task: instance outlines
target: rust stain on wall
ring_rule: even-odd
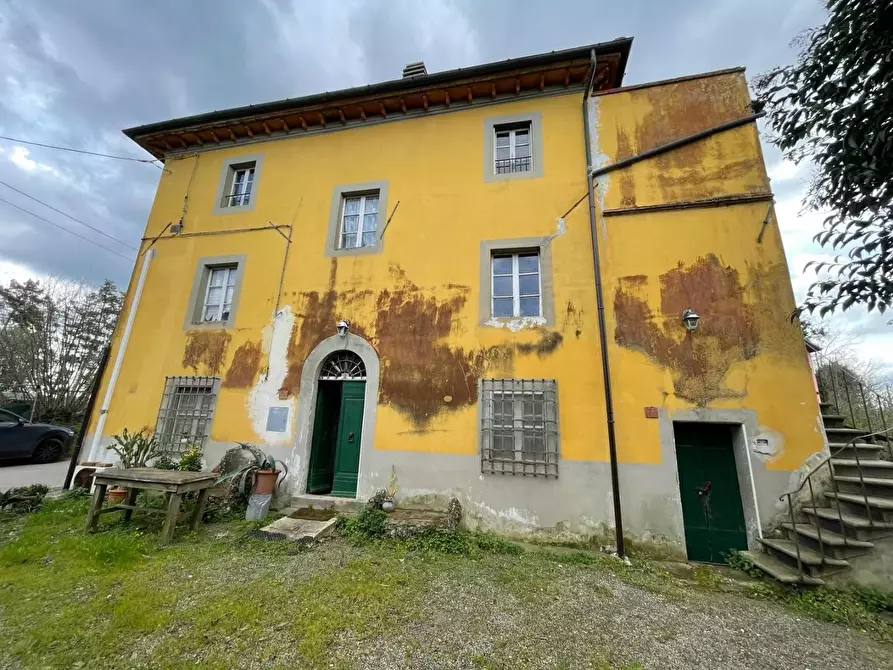
[[[370,324],[351,322],[351,332],[365,339],[377,350],[381,363],[380,400],[406,415],[418,431],[425,432],[433,418],[443,412],[474,405],[478,397],[477,381],[487,373],[511,376],[516,355],[549,356],[563,343],[563,334],[540,328],[537,341],[520,343],[510,342],[492,347],[468,349],[451,345],[450,340],[463,331],[461,312],[465,308],[470,291],[467,286],[453,285],[439,291],[437,295],[414,284],[399,265],[389,268],[393,286],[380,292],[374,299],[369,292],[350,289],[338,292],[334,290],[336,269],[334,263],[329,280],[329,290],[321,294],[312,291],[300,293],[296,313],[301,322],[294,327],[288,350],[288,372],[279,393],[281,398],[287,398],[298,392],[303,362],[317,344],[332,334],[335,320],[354,311],[374,315]]]
[[[260,343],[248,341],[237,348],[226,374],[222,386],[229,388],[248,388],[253,384],[259,370],[261,358],[261,348]]]
[[[200,367],[204,367],[204,372],[209,375],[217,375],[221,369],[231,337],[225,330],[213,331],[204,331],[191,331],[187,333],[186,344],[184,350],[182,362],[183,367],[193,369],[197,374]]]
[[[296,317],[300,320],[300,326],[293,329],[287,350],[287,359],[288,367],[286,375],[278,394],[280,399],[287,399],[298,392],[303,364],[307,356],[321,341],[334,334],[335,318],[335,305],[338,297],[334,289],[337,272],[337,258],[331,258],[328,289],[320,295],[317,291],[302,292],[297,295]]]
[[[636,205],[636,189],[635,180],[632,172],[628,167],[617,172],[621,199],[621,206],[630,207]],[[633,154],[629,139],[625,132],[618,127],[617,138],[617,161],[631,157]]]
[[[726,387],[725,378],[734,363],[755,358],[760,351],[762,333],[754,306],[745,300],[744,288],[736,269],[723,265],[715,255],[709,254],[688,267],[681,265],[659,276],[661,299],[659,315],[655,315],[641,292],[644,286],[640,276],[621,279],[614,295],[615,329],[615,342],[622,347],[641,351],[672,371],[675,395],[704,407],[716,398],[741,397],[743,392]],[[696,332],[687,332],[681,324],[681,312],[689,306],[703,316]]]

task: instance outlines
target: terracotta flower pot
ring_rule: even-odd
[[[256,494],[272,494],[275,490],[278,477],[281,471],[277,470],[257,470],[254,474],[254,487],[253,492]]]
[[[108,502],[111,504],[118,504],[122,503],[125,499],[127,495],[128,490],[126,488],[116,487],[108,490],[107,495]]]

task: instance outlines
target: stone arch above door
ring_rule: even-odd
[[[317,345],[306,358],[302,368],[298,399],[296,441],[294,446],[289,479],[289,489],[294,494],[300,494],[306,491],[312,429],[314,422],[319,378],[324,364],[331,354],[341,351],[352,352],[360,357],[365,367],[366,375],[363,426],[360,449],[359,476],[362,477],[365,458],[373,444],[380,379],[380,362],[377,352],[367,341],[356,335],[349,333],[345,336],[333,335]]]

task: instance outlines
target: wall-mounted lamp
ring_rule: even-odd
[[[682,314],[682,321],[687,330],[694,331],[699,325],[700,316],[690,308],[686,308]]]
[[[341,320],[336,324],[336,329],[338,336],[344,338],[348,334],[350,323],[348,320]]]

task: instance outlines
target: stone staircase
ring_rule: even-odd
[[[893,462],[886,460],[890,434],[871,437],[868,432],[846,425],[846,417],[835,413],[832,403],[821,403],[821,410],[830,449],[830,458],[812,470],[800,488],[802,506],[796,510],[796,492],[782,496],[794,513],[780,527],[778,537],[767,537],[760,540],[763,552],[740,552],[754,565],[781,582],[791,584],[824,585],[823,577],[850,568],[850,559],[876,550],[873,541],[893,535]]]

